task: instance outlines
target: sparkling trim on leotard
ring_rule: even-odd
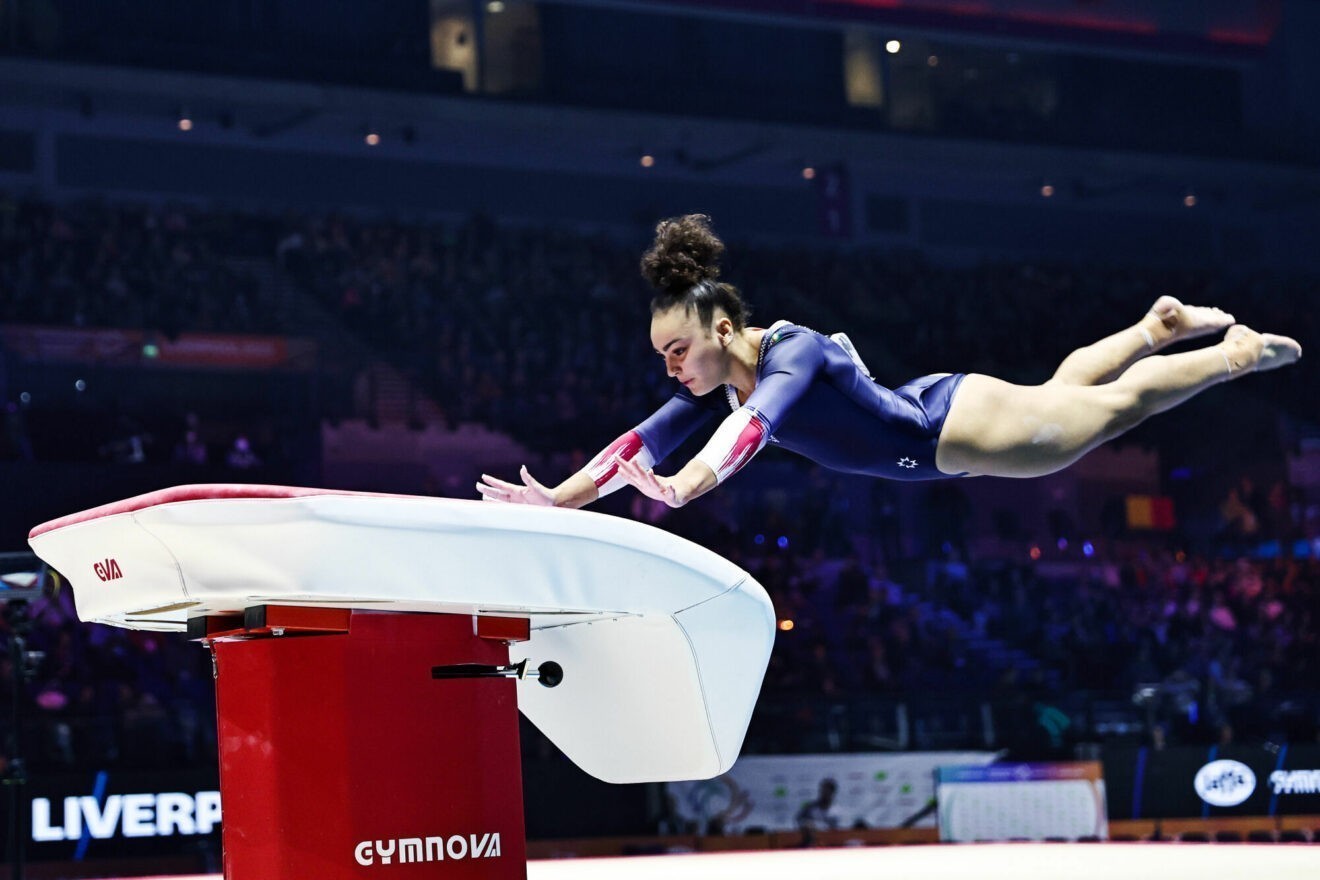
[[[758,351],[758,357],[755,370],[758,375],[766,353],[774,333],[784,326],[792,323],[784,318],[773,323],[763,334]],[[736,413],[742,405],[738,402],[736,389],[730,384],[725,384],[726,398],[731,410]],[[812,332],[810,328],[802,327]]]

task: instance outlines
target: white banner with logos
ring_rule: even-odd
[[[1026,839],[1030,840],[1095,838],[1104,840],[1108,835],[1107,808],[1102,764],[1097,761],[1077,762],[1017,763],[961,767],[944,765],[937,773],[940,839],[944,841],[967,842]]]
[[[776,831],[801,829],[935,827],[935,770],[942,765],[984,765],[994,761],[994,752],[933,752],[927,753],[798,755],[794,756],[744,756],[727,773],[709,780],[667,784],[674,813],[703,832],[720,827],[727,833],[742,833],[750,829]]]

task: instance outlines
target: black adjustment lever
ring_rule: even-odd
[[[432,668],[432,679],[455,679],[484,678],[516,678],[520,680],[530,677],[536,678],[543,686],[553,688],[563,681],[563,670],[560,664],[553,661],[544,662],[538,668],[528,669],[529,660],[525,659],[516,664],[502,666],[471,663],[436,666]]]

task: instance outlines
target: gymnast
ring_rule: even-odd
[[[1044,384],[1024,387],[981,374],[939,374],[921,377],[893,390],[876,383],[845,335],[829,337],[783,320],[763,329],[746,326],[747,309],[736,287],[717,281],[724,245],[699,213],[663,221],[641,263],[643,274],[658,291],[651,304],[651,342],[680,387],[668,402],[597,455],[585,468],[550,489],[521,467],[521,486],[483,474],[477,490],[488,501],[579,508],[626,484],[675,508],[713,489],[746,465],[767,443],[791,450],[833,470],[905,480],[968,476],[1033,477],[1061,470],[1103,443],[1220,382],[1293,363],[1301,357],[1301,346],[1292,338],[1253,331],[1217,308],[1191,306],[1163,295],[1135,325],[1071,353]],[[723,417],[706,446],[673,476],[657,476],[652,467],[716,414]],[[1172,355],[1154,354],[1170,344],[1211,334],[1228,327],[1220,343]]]

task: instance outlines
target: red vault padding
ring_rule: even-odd
[[[508,880],[527,877],[515,684],[511,679],[432,680],[436,664],[508,664],[508,645],[475,634],[472,616],[353,611],[348,634],[286,635],[215,639],[211,644],[216,659],[225,878],[229,880],[335,880],[367,877]]]

